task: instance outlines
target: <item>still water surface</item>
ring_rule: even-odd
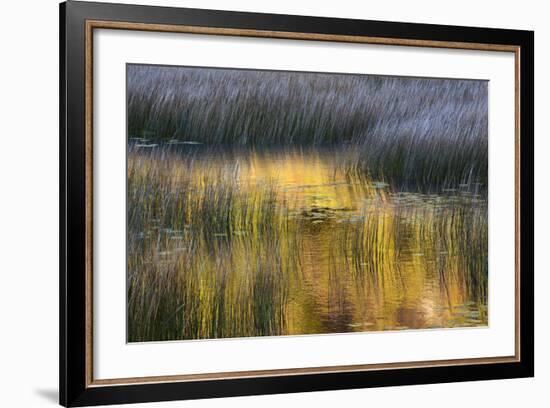
[[[149,215],[142,208],[139,226],[129,225],[129,232],[146,238],[129,248],[129,272],[153,264],[161,252],[164,265],[176,271],[173,278],[179,282],[177,291],[167,291],[165,296],[185,297],[192,279],[201,302],[192,309],[174,302],[175,315],[166,312],[161,321],[179,318],[185,320],[172,335],[154,334],[156,338],[198,338],[302,334],[476,326],[487,325],[487,195],[478,192],[477,186],[462,185],[435,193],[422,193],[403,190],[379,180],[370,180],[346,169],[347,152],[333,149],[227,152],[201,153],[199,147],[159,153],[157,147],[131,148],[129,158],[130,176],[146,173],[169,191],[162,211],[179,213]],[[198,261],[181,260],[190,244]],[[133,197],[130,184],[129,207],[141,205]],[[200,312],[191,331],[190,314]],[[186,220],[182,228],[173,224],[178,217]],[[166,238],[161,231],[170,231],[170,239]],[[180,310],[187,310],[185,315],[178,317]],[[191,199],[202,203],[188,204]]]

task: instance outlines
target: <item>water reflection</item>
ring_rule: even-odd
[[[418,193],[398,190],[382,181],[358,176],[346,168],[347,149],[207,151],[203,148],[186,146],[180,149],[132,146],[129,155],[129,257],[129,331],[131,341],[271,335],[284,335],[473,326],[487,325],[487,197],[475,186],[461,185],[443,192]]]

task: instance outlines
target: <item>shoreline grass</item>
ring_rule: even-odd
[[[346,166],[350,172],[365,174],[371,179],[400,184],[403,189],[454,188],[461,184],[487,184],[488,134],[488,90],[486,81],[447,79],[394,77],[371,75],[333,74],[132,65],[128,65],[128,136],[134,138],[204,144],[210,146],[272,147],[277,146],[347,146],[351,153]]]

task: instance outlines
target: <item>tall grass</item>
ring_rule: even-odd
[[[127,68],[128,159],[128,341],[196,339],[436,327],[476,326],[487,324],[488,281],[487,182],[488,138],[487,81],[444,79],[132,65]]]
[[[162,340],[185,338],[208,338],[280,334],[284,329],[284,317],[286,301],[288,274],[296,269],[295,262],[287,248],[295,238],[287,224],[287,214],[277,209],[272,186],[245,191],[229,176],[230,169],[201,169],[199,177],[190,177],[189,167],[166,152],[138,155],[130,151],[128,171],[128,228],[129,232],[128,253],[128,327],[129,341]]]
[[[487,81],[332,74],[128,65],[128,130],[130,137],[199,142],[211,145],[238,145],[242,146],[347,144],[350,149],[348,171],[368,175],[371,179],[387,181],[406,189],[417,188],[455,188],[460,184],[487,183],[487,159],[488,105]]]
[[[236,160],[213,160],[199,153],[177,152],[164,148],[141,149],[130,147],[128,165],[128,341],[169,340],[334,332],[412,327],[486,324],[487,286],[487,221],[485,200],[465,190],[447,197],[399,194],[380,189],[353,211],[325,208],[294,202],[277,180],[259,184],[246,178]],[[441,297],[450,305],[447,318],[418,320],[403,317],[404,306]],[[475,320],[459,319],[451,307],[474,303]],[[356,325],[369,320],[371,326]]]
[[[377,320],[370,329],[443,327],[466,326],[487,323],[488,281],[488,239],[487,210],[486,201],[465,192],[443,202],[428,196],[410,196],[404,200],[394,197],[385,205],[377,204],[363,208],[360,222],[342,222],[332,233],[335,245],[332,249],[331,275],[350,280],[346,286],[337,281],[338,298],[353,298],[357,307],[362,310],[364,320]],[[435,298],[439,304],[438,308],[446,309],[448,319],[423,318],[417,303],[429,302]],[[414,310],[414,318],[406,318],[396,315],[399,310],[408,307]],[[466,303],[471,310],[456,310],[464,307]]]

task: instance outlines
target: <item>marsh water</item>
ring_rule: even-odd
[[[487,325],[487,199],[482,185],[465,183],[434,191],[409,188],[370,178],[347,165],[354,150],[348,147],[253,149],[208,149],[200,144],[186,143],[174,145],[139,141],[130,142],[128,161],[128,215],[129,336],[130,341],[186,339],[271,335],[287,335],[476,326]]]

